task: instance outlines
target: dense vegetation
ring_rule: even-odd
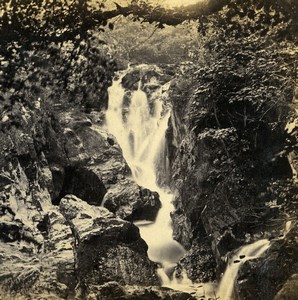
[[[211,275],[206,273],[196,274],[197,269],[208,271],[209,246],[218,263],[219,271],[223,271],[228,253],[242,244],[264,237],[273,237],[286,221],[294,219],[297,212],[297,184],[293,181],[291,168],[288,162],[287,155],[297,148],[297,130],[289,132],[285,130],[286,124],[294,118],[294,104],[297,75],[297,20],[293,13],[298,10],[294,3],[262,1],[238,1],[234,0],[216,13],[199,19],[199,34],[204,48],[202,61],[183,70],[172,86],[173,112],[173,133],[169,133],[169,139],[176,133],[176,140],[170,149],[175,186],[179,192],[176,202],[177,210],[173,217],[177,225],[175,229],[176,236],[186,247],[191,248],[188,258],[184,259],[183,264],[189,268],[189,275],[207,280]],[[262,299],[272,299],[280,286],[291,274],[297,272],[297,268],[292,267],[295,257],[295,252],[290,255],[280,254],[279,259],[289,266],[288,273],[281,276],[274,274],[270,283],[266,282],[269,287],[262,292],[258,291]],[[194,260],[195,253],[200,253],[201,260]],[[295,247],[290,242],[286,247]],[[255,265],[256,273],[261,272]],[[262,270],[265,279],[266,270]]]
[[[278,154],[285,145],[287,136],[284,130],[289,118],[296,81],[296,67],[297,49],[295,45],[297,34],[294,30],[293,18],[277,7],[264,5],[259,1],[243,4],[232,1],[230,5],[225,7],[219,12],[205,20],[199,30],[206,49],[203,64],[199,66],[194,66],[191,72],[183,73],[183,78],[177,83],[181,97],[181,101],[173,101],[174,106],[180,106],[182,116],[189,115],[188,129],[196,136],[198,141],[205,141],[210,147],[214,143],[220,146],[224,163],[228,161],[247,172],[254,169],[251,159],[259,159],[261,164],[269,164],[260,169],[271,173],[266,176],[275,176],[282,175],[283,170],[279,164],[274,171],[272,161],[278,161]],[[226,175],[238,169],[234,166],[224,174],[212,174],[213,182],[230,180]],[[183,102],[185,93],[192,99],[187,107]],[[265,174],[261,173],[256,175],[262,176]]]

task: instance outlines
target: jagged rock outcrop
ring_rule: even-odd
[[[297,207],[293,207],[288,214],[286,207],[288,202],[296,202],[297,188],[293,180],[290,166],[286,159],[280,158],[274,159],[275,155],[286,145],[285,141],[277,145],[278,137],[282,136],[282,131],[276,132],[277,136],[274,142],[273,133],[267,141],[269,149],[262,145],[263,149],[253,150],[252,155],[242,154],[240,160],[233,158],[235,150],[240,152],[242,147],[246,147],[243,133],[239,134],[231,128],[216,129],[204,128],[210,120],[202,121],[201,125],[195,129],[185,127],[182,120],[188,115],[192,118],[189,112],[184,114],[185,107],[177,105],[173,95],[174,113],[172,129],[168,136],[173,140],[169,150],[173,153],[172,169],[174,182],[173,186],[178,192],[175,202],[176,210],[173,214],[174,232],[176,239],[190,250],[181,262],[187,271],[189,277],[204,280],[214,278],[214,267],[216,262],[218,275],[224,271],[226,259],[231,251],[246,243],[249,243],[261,238],[275,238],[288,220],[297,214]],[[291,275],[297,273],[296,259],[292,255],[286,260],[287,252],[291,252],[290,248],[282,249],[275,249],[272,254],[266,253],[266,258],[260,260],[258,265],[253,261],[250,268],[245,265],[239,275],[239,286],[234,286],[238,292],[237,299],[256,299],[254,295],[261,295],[259,299],[272,299]],[[280,273],[280,271],[272,272],[272,268],[279,270],[285,267],[290,271],[284,276],[277,276],[273,279],[275,273]],[[204,97],[194,100],[196,96],[190,96],[189,103],[204,101]],[[276,255],[284,262],[277,265]],[[205,105],[197,109],[203,114]],[[210,112],[206,113],[206,118],[210,118]],[[188,259],[193,256],[201,259]],[[201,245],[201,249],[197,249],[197,244]],[[249,292],[254,289],[254,293]],[[271,151],[275,148],[276,152]],[[281,127],[285,126],[284,122]]]
[[[235,284],[235,295],[236,299],[250,299],[251,295],[255,295],[255,299],[293,299],[294,291],[297,286],[297,270],[298,266],[297,259],[298,254],[297,245],[297,221],[295,218],[288,221],[283,229],[275,233],[277,237],[272,238],[271,247],[266,251],[266,255],[264,257],[254,260],[246,262],[240,270],[237,281]],[[288,203],[286,210],[289,217],[293,212],[297,211],[297,203]]]
[[[209,239],[201,239],[198,241],[194,241],[192,246],[190,250],[186,252],[186,253],[180,261],[180,266],[184,268],[187,272],[188,278],[194,281],[205,282],[209,282],[216,279],[214,271],[216,268],[216,263],[214,259],[214,254],[210,250]]]
[[[57,130],[53,130],[53,125],[46,120],[44,126],[39,128],[47,133],[47,147],[39,155],[35,154],[34,139],[28,134],[18,133],[11,139],[6,139],[7,135],[3,135],[3,153],[9,160],[2,160],[1,187],[1,216],[0,214],[2,268],[1,277],[1,289],[4,293],[21,295],[47,292],[62,298],[72,297],[75,293],[74,289],[80,279],[97,278],[101,284],[109,280],[117,280],[125,284],[144,284],[145,280],[153,284],[159,284],[155,272],[155,266],[147,259],[147,246],[140,238],[137,228],[130,223],[117,219],[104,208],[89,206],[87,202],[98,206],[109,189],[115,188],[129,194],[129,190],[138,191],[138,198],[133,191],[128,199],[133,201],[136,209],[143,210],[138,206],[146,196],[150,204],[151,192],[139,187],[125,176],[130,174],[119,148],[116,144],[111,145],[110,137],[98,125],[94,125],[87,116],[79,112],[64,112],[56,115],[54,126]],[[86,202],[80,201],[80,210],[85,213],[83,218],[89,225],[84,228],[84,222],[78,223],[76,227],[71,225],[75,218],[69,216],[76,205],[69,205],[67,213],[61,208],[66,206],[63,194],[73,192],[77,196],[86,196]],[[103,233],[92,236],[93,226],[104,230],[111,226],[110,232],[106,236],[106,244],[102,249],[97,244],[103,245]],[[91,254],[95,259],[108,263],[100,267],[90,260]],[[107,272],[95,277],[92,271],[93,266],[97,271],[103,268]],[[87,215],[86,207],[93,207],[94,213]],[[89,237],[83,241],[82,236],[83,232]],[[11,158],[14,148],[17,155]],[[59,211],[58,202],[64,215]],[[90,262],[92,266],[85,267]]]
[[[67,298],[74,294],[74,288],[76,284],[74,262],[75,264],[74,249],[74,239],[72,232],[65,219],[56,207],[52,205],[51,198],[49,193],[42,184],[41,169],[38,173],[40,180],[31,184],[19,163],[14,166],[10,164],[10,169],[5,172],[13,181],[10,185],[6,185],[1,192],[1,202],[2,212],[0,217],[1,229],[1,278],[2,278],[0,286],[1,294],[7,295],[8,299],[14,295],[18,298],[29,294],[40,293],[41,297],[47,298],[46,294],[53,294],[53,297]]]
[[[138,228],[132,224],[117,218],[105,208],[92,206],[72,195],[68,195],[62,199],[58,210],[57,206],[49,205],[47,212],[37,226],[43,237],[38,240],[28,227],[20,226],[18,231],[7,226],[6,228],[11,234],[9,235],[10,241],[2,240],[1,247],[1,293],[10,297],[22,297],[40,294],[41,299],[47,299],[46,293],[54,299],[72,299],[76,293],[75,288],[81,290],[79,297],[85,297],[85,290],[90,285],[99,285],[111,280],[115,280],[121,284],[155,285],[159,282],[155,271],[157,266],[147,258],[147,245],[140,237]]]

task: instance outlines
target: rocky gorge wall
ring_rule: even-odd
[[[7,299],[108,299],[140,299],[144,293],[145,298],[160,299],[165,296],[182,299],[190,295],[149,287],[160,285],[156,272],[157,265],[148,259],[147,246],[140,236],[139,229],[129,221],[154,218],[160,206],[159,195],[137,185],[132,181],[130,171],[114,138],[107,133],[103,127],[104,117],[103,109],[107,104],[107,89],[111,83],[115,68],[113,60],[108,58],[107,49],[94,38],[76,44],[69,42],[62,46],[53,45],[45,49],[35,45],[34,50],[26,49],[16,53],[7,61],[3,56],[3,72],[9,72],[10,78],[2,82],[1,107],[0,207],[0,255],[1,259],[0,284],[1,295]],[[75,50],[77,57],[76,64],[69,69],[65,62]],[[92,86],[86,85],[84,81],[94,77],[96,81]],[[19,55],[27,56],[26,60],[19,60]],[[130,285],[131,289],[123,289],[124,285]],[[76,83],[75,90],[72,83],[75,77]]]
[[[170,97],[173,108],[170,126],[167,136],[171,173],[171,186],[177,193],[175,202],[176,210],[172,215],[175,238],[190,251],[181,261],[190,278],[206,281],[220,277],[233,251],[245,244],[264,238],[272,239],[272,245],[261,259],[246,262],[242,268],[235,284],[234,299],[285,299],[293,299],[293,292],[297,287],[296,277],[297,271],[297,182],[295,178],[297,167],[293,161],[297,160],[297,133],[295,107],[297,101],[296,72],[294,61],[297,57],[297,48],[293,42],[294,36],[287,36],[286,32],[291,32],[288,28],[276,27],[281,22],[274,15],[280,8],[272,7],[259,10],[262,6],[261,1],[250,1],[251,11],[246,4],[235,1],[216,15],[202,22],[201,33],[206,39],[206,48],[205,59],[201,65],[190,64],[181,68],[180,73],[170,87]],[[269,26],[259,24],[261,16],[269,13],[276,23]],[[288,122],[292,123],[291,129],[285,129]],[[213,32],[213,36],[208,36],[208,30]],[[223,22],[231,25],[224,27]],[[252,34],[246,33],[248,28]],[[266,37],[262,31],[266,29]],[[282,240],[275,239],[284,236]],[[285,231],[286,223],[289,228]]]

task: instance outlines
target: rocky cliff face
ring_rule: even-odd
[[[105,196],[116,190],[118,197],[123,197],[127,203],[142,212],[143,197],[151,197],[150,191],[140,188],[127,177],[130,172],[121,154],[121,150],[99,126],[93,123],[92,119],[97,118],[96,113],[88,116],[78,111],[56,112],[56,116],[44,118],[38,128],[43,131],[45,144],[39,154],[36,150],[36,139],[32,134],[37,128],[28,132],[26,127],[19,129],[11,127],[2,133],[2,137],[1,188],[1,263],[1,289],[3,293],[22,294],[49,293],[63,298],[74,297],[77,285],[101,284],[108,281],[115,280],[123,284],[159,284],[155,272],[156,266],[147,259],[147,246],[140,237],[137,227],[118,218],[106,209],[99,207]],[[133,219],[133,209],[127,209],[125,217]],[[85,199],[80,201],[76,196]]]
[[[220,42],[209,37],[202,22],[203,35],[206,36],[208,52],[201,66],[190,65],[182,67],[178,79],[174,81],[170,89],[173,111],[168,136],[168,147],[172,178],[172,187],[177,190],[176,209],[172,216],[174,224],[174,233],[178,241],[191,251],[180,261],[192,279],[209,280],[216,276],[212,271],[216,264],[217,278],[224,271],[227,260],[233,251],[242,245],[263,238],[273,239],[283,234],[287,222],[292,221],[290,231],[282,241],[273,243],[265,256],[257,261],[247,262],[242,269],[235,286],[235,298],[240,299],[256,299],[256,294],[262,299],[273,299],[285,283],[284,288],[294,281],[294,274],[298,272],[294,237],[296,232],[297,196],[297,184],[293,177],[293,163],[291,168],[288,157],[295,157],[297,142],[296,129],[286,130],[286,125],[293,117],[292,104],[296,102],[295,93],[295,71],[292,64],[297,56],[297,51],[293,43],[287,39],[285,32],[280,27],[274,31],[274,24],[266,31],[271,40],[262,39],[257,17],[247,10],[246,4],[235,1],[234,6],[229,6],[210,21],[215,30],[221,23],[223,15],[234,18],[230,21],[236,26],[214,32],[221,37]],[[243,36],[239,28],[249,28],[256,34]],[[281,39],[281,32],[285,43],[278,45],[272,44],[272,40]],[[285,268],[287,272],[282,275],[277,271]],[[244,14],[237,16],[237,11],[242,9]],[[261,39],[255,39],[259,33]],[[284,290],[275,297],[280,297]]]

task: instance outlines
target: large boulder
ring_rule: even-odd
[[[108,281],[116,281],[122,284],[155,285],[159,282],[155,271],[157,266],[148,259],[147,254],[147,245],[141,238],[137,227],[131,223],[117,218],[105,208],[92,206],[72,195],[68,195],[60,201],[60,210],[68,221],[75,235],[77,244],[76,265],[78,277],[82,285],[97,284],[102,284]]]
[[[154,221],[159,210],[161,206],[158,193],[151,191],[145,188],[139,186],[133,182],[129,181],[125,181],[122,185],[118,185],[113,188],[109,190],[104,199],[104,206],[119,217],[125,220],[133,221],[140,220],[145,220]]]
[[[188,278],[195,281],[196,280],[200,282],[210,282],[210,279],[213,280],[216,278],[215,273],[216,266],[216,262],[213,256],[213,253],[209,246],[209,240],[205,238],[205,239],[196,240],[189,251],[187,251],[180,261],[179,266],[183,267],[185,271],[186,270]]]
[[[275,300],[293,300],[297,299],[298,283],[298,274],[296,273],[289,278],[281,289],[277,294],[274,299]]]

